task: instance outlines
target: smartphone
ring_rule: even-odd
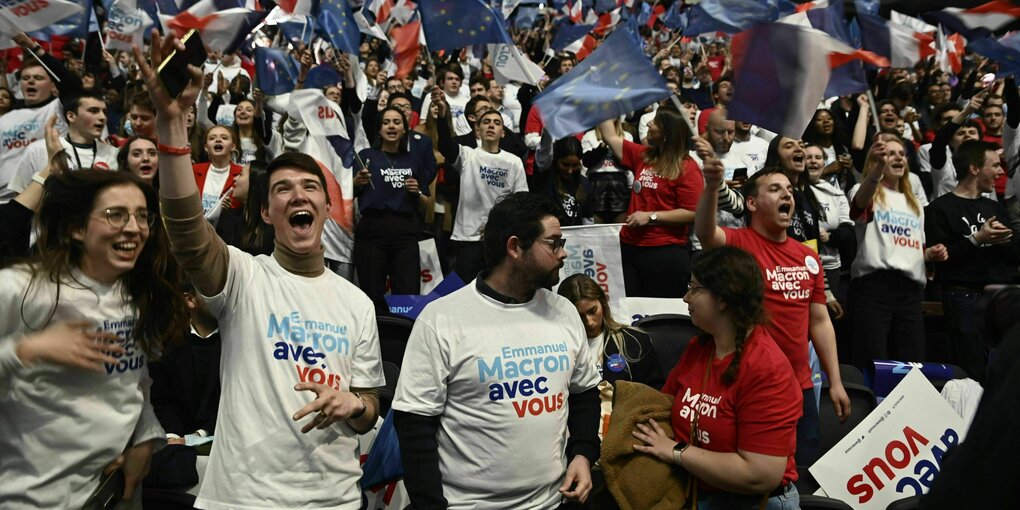
[[[190,81],[191,76],[187,68],[188,64],[201,68],[208,56],[204,45],[197,30],[192,29],[181,39],[185,47],[183,51],[174,50],[160,65],[157,71],[171,98],[178,98]]]
[[[102,475],[99,484],[90,496],[83,506],[83,510],[110,510],[116,507],[120,503],[123,498],[125,486],[125,476],[122,470],[118,469],[111,473]]]
[[[748,168],[744,167],[734,169],[733,179],[731,180],[738,181],[745,181],[748,177]]]

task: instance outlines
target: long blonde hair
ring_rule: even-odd
[[[583,300],[599,301],[602,311],[603,320],[602,327],[604,336],[601,353],[604,358],[605,347],[610,341],[614,343],[619,353],[627,362],[627,371],[630,372],[630,366],[645,357],[648,353],[642,351],[641,345],[634,336],[632,331],[641,331],[637,328],[629,327],[614,320],[610,310],[607,296],[601,287],[591,277],[579,272],[564,279],[557,289],[557,293],[575,304]],[[628,338],[634,341],[628,343]],[[636,348],[636,354],[631,353]]]
[[[922,212],[921,206],[914,195],[909,177],[910,176],[909,161],[907,159],[907,167],[899,179],[899,192],[904,194],[911,209],[917,216],[921,216]],[[877,159],[873,154],[869,152],[864,165],[863,178],[867,179],[871,178],[871,174],[877,170],[878,163]],[[879,140],[885,142],[894,142],[899,144],[905,149],[906,145],[902,138],[894,134],[879,134]],[[877,189],[875,196],[874,201],[879,204],[885,205],[885,186],[880,184]],[[882,178],[884,181],[884,174]]]
[[[680,112],[675,109],[667,107],[659,107],[653,122],[657,123],[662,135],[662,142],[650,145],[644,153],[644,162],[653,168],[656,174],[666,180],[674,180],[680,177],[683,173],[684,162],[689,153],[688,140],[691,135],[690,131]]]

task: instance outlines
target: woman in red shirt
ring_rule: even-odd
[[[635,449],[680,466],[699,480],[691,486],[700,508],[756,508],[767,498],[766,508],[799,508],[799,495],[794,485],[798,475],[794,459],[796,424],[802,412],[802,393],[788,360],[764,328],[764,283],[757,263],[751,255],[737,248],[727,246],[704,252],[694,261],[692,281],[685,297],[692,322],[706,333],[694,338],[670,374],[662,391],[675,397],[671,417],[675,440],[668,437],[657,423],[639,424],[633,434],[641,443]]]
[[[646,146],[624,140],[614,128],[611,120],[600,124],[599,129],[604,142],[622,162],[624,166],[633,169],[635,176],[625,226],[621,231],[621,250],[626,296],[681,298],[690,280],[689,228],[694,219],[694,211],[705,183],[699,165],[688,155],[690,131],[680,112],[668,106],[661,106],[649,126]]]

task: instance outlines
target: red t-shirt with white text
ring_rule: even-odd
[[[750,228],[733,229],[724,227],[726,244],[743,249],[755,257],[763,273],[765,288],[765,307],[769,321],[766,327],[776,343],[787,356],[803,389],[812,388],[808,349],[810,307],[812,303],[825,304],[824,283],[824,273],[818,256],[813,250],[790,238],[778,243],[765,238]]]
[[[680,209],[695,210],[701,193],[704,187],[704,179],[697,163],[690,157],[684,157],[682,174],[674,180],[666,180],[657,175],[652,167],[647,166],[644,162],[643,155],[648,147],[624,140],[621,160],[623,165],[633,170],[635,175],[628,212],[628,216],[636,211],[659,212]],[[621,229],[621,242],[632,245],[643,246],[687,245],[689,241],[689,225],[650,225],[631,229],[625,226]]]
[[[803,411],[801,390],[788,360],[763,327],[755,327],[745,342],[736,378],[730,386],[723,383],[722,376],[733,359],[733,352],[721,359],[715,359],[715,343],[698,337],[691,342],[670,374],[662,391],[675,397],[671,413],[671,421],[675,437],[714,452],[736,452],[740,450],[771,456],[786,456],[788,460],[783,478],[788,484],[798,479],[794,455],[796,448],[796,424]],[[698,413],[698,442],[691,441],[692,421]],[[707,381],[704,376],[710,355],[712,362]]]

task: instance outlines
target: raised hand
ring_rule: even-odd
[[[155,70],[160,66],[165,56],[169,55],[173,50],[184,51],[184,45],[175,35],[171,34],[160,39],[158,31],[154,29],[152,33],[152,41],[150,55],[151,66],[145,59],[139,46],[133,46],[133,53],[140,72],[141,77],[157,111],[158,116],[166,118],[183,119],[195,102],[202,89],[203,77],[201,69],[189,64],[188,71],[191,76],[191,80],[177,99],[170,96]],[[223,82],[222,73],[219,81]]]

